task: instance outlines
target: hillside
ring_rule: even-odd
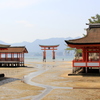
[[[73,38],[70,37],[66,37],[68,38],[56,38],[42,39],[37,39],[34,41],[30,43],[31,42],[26,42],[26,41],[19,43],[14,43],[9,45],[14,46],[26,46],[27,50],[30,52],[34,52],[34,54],[38,54],[37,55],[42,52],[40,47],[38,46],[41,45],[58,45],[59,44],[58,50],[56,52],[62,55],[62,52],[63,54],[65,47],[66,49],[66,44],[64,40],[68,40]],[[0,41],[0,44],[8,44],[2,41]],[[78,36],[77,38],[79,38]]]
[[[59,46],[57,52],[61,52],[64,51],[65,47],[66,49],[66,42],[65,44],[64,40],[68,40],[72,38],[69,37],[67,38],[54,38],[46,39],[40,40],[42,39],[37,39],[34,41],[30,43],[31,42],[27,42],[25,41],[21,43],[15,43],[10,45],[15,46],[26,46],[26,48],[27,48],[29,52],[40,52],[41,51],[41,47],[40,49],[39,45],[55,45],[59,44]]]

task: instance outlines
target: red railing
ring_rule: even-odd
[[[0,58],[0,61],[16,61],[23,62],[25,60],[22,58]]]
[[[73,61],[72,65],[73,63],[73,67],[100,67],[100,61],[89,61],[77,60],[73,60],[72,63]]]

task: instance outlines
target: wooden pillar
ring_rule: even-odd
[[[44,49],[43,54],[43,61],[47,62],[46,61],[46,51]]]
[[[54,61],[55,57],[55,51],[53,49],[52,54],[52,58]]]
[[[11,61],[13,61],[14,55],[15,54],[11,53]],[[14,66],[13,62],[12,64],[11,62],[11,66]]]
[[[87,60],[86,59],[86,53],[85,48],[82,49],[82,53],[83,61]]]
[[[17,62],[18,60],[18,53],[16,53],[17,55]],[[18,63],[16,63],[16,66],[18,66]]]
[[[74,68],[73,66],[72,73],[74,73]]]
[[[11,53],[11,58],[13,62],[14,57],[14,53]]]
[[[17,62],[18,60],[18,52],[17,54]]]
[[[7,62],[8,57],[8,53],[5,53],[5,58]]]
[[[1,60],[1,52],[0,54],[0,62]]]
[[[88,54],[87,49],[85,50],[86,54],[86,58],[85,56],[86,60],[86,66],[85,71],[87,74],[88,70],[87,66],[88,58]]]
[[[22,52],[21,54],[21,63],[22,61]]]
[[[99,48],[99,74],[100,72],[100,46]]]
[[[100,66],[99,68],[99,74],[100,72]]]
[[[20,65],[21,58],[20,57],[20,53],[18,53],[19,59],[19,67]]]
[[[21,54],[21,67],[22,65],[22,52]]]
[[[85,67],[85,72],[88,73],[88,69],[89,68]]]
[[[100,46],[99,48],[99,74],[100,72]]]
[[[17,62],[18,60],[17,66],[19,66],[19,53],[17,53]]]
[[[18,58],[19,62],[19,66],[20,66],[21,58],[20,57],[20,53],[18,53],[18,56],[19,60]]]
[[[12,52],[11,54],[11,62],[12,60]]]
[[[23,57],[24,57],[22,52],[22,66],[24,66],[23,61],[24,63]]]
[[[18,53],[18,61],[20,61],[20,53]]]
[[[22,53],[22,66],[24,66],[24,53]]]
[[[73,73],[75,73],[76,68],[74,66],[72,72]]]
[[[19,53],[20,63],[21,61],[21,53]]]

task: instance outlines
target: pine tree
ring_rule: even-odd
[[[97,15],[90,17],[92,18],[87,20],[89,20],[89,23],[100,23],[100,15],[99,14],[95,14]]]

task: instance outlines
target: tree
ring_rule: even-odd
[[[82,52],[82,49],[78,49],[69,47],[65,49],[67,52],[68,53],[70,53],[70,51],[74,51],[76,57],[77,57],[81,56]]]
[[[68,53],[70,53],[70,51],[74,51],[75,53],[75,57],[79,58],[80,56],[81,54],[82,56],[82,49],[78,49],[69,47],[65,49],[67,52]],[[89,20],[89,23],[100,23],[100,15],[99,14],[95,14],[97,15],[90,17],[92,18],[87,20]],[[83,34],[84,37],[87,35]]]
[[[95,14],[97,15],[90,17],[92,18],[87,20],[89,20],[89,23],[100,23],[100,15],[99,14]]]

